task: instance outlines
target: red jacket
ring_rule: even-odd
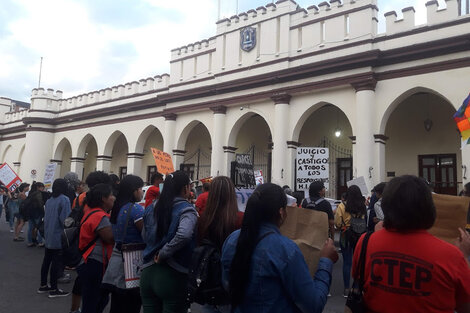
[[[98,235],[95,230],[99,225],[103,217],[106,216],[109,218],[109,214],[104,211],[100,208],[89,208],[87,205],[84,210],[84,215],[81,222],[82,224],[80,231],[79,244],[79,250],[85,249],[90,242],[95,239]],[[103,242],[103,258],[104,264],[108,262],[112,252],[113,245],[107,244]],[[88,257],[96,246],[96,242],[83,253],[83,258],[86,262]],[[89,216],[85,222],[85,220],[89,214],[94,211],[97,212]],[[107,256],[107,260],[104,260],[105,256]]]

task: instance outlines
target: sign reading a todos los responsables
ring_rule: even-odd
[[[323,181],[327,191],[328,190],[329,184],[329,149],[321,147],[318,148],[314,147],[297,147],[296,164],[296,170],[297,174],[296,179],[296,187],[297,191],[308,190],[311,182],[319,180]]]

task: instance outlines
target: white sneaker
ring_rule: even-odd
[[[13,228],[10,228],[10,233],[13,233],[14,232]]]

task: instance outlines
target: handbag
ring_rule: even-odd
[[[122,253],[124,266],[124,274],[126,290],[127,289],[137,288],[140,287],[140,281],[141,269],[143,262],[143,251],[146,247],[145,243],[131,243],[127,244],[121,244],[120,249]],[[125,227],[124,232],[122,239],[124,239],[127,233],[128,222],[132,207],[130,207],[127,214]]]
[[[357,268],[359,271],[359,275],[357,279],[353,282],[353,286],[350,290],[346,303],[345,308],[345,313],[366,313],[366,306],[364,302],[363,295],[363,289],[365,281],[365,268],[367,248],[368,242],[372,232],[368,232],[365,236],[362,243],[360,256],[358,261]]]

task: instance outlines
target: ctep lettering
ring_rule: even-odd
[[[392,293],[416,296],[430,296],[429,283],[432,279],[432,273],[433,265],[421,259],[408,255],[391,252],[378,252],[371,255],[370,285]]]

